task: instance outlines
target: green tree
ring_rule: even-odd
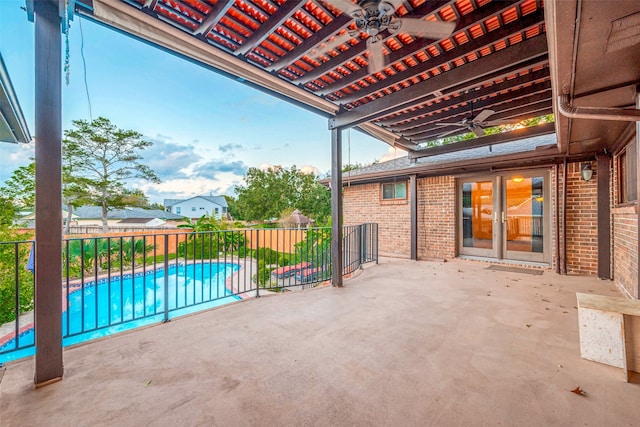
[[[0,231],[5,230],[12,226],[17,218],[18,211],[12,200],[6,197],[0,195]]]
[[[314,174],[307,174],[298,169],[295,165],[288,169],[278,166],[263,170],[256,168],[250,168],[244,178],[246,185],[241,185],[234,187],[238,196],[237,207],[240,217],[246,220],[265,220],[279,217],[280,213],[289,208],[298,208],[305,214],[317,220],[326,216],[330,213],[330,194],[324,186],[320,184]]]
[[[18,301],[19,309],[21,314],[32,310],[34,305],[34,282],[33,275],[23,267],[26,266],[31,245],[26,243],[16,244],[10,242],[21,241],[28,237],[24,235],[17,234],[15,230],[7,229],[0,229],[0,264],[0,325],[14,320],[16,316],[15,310],[16,298],[16,283],[18,289]],[[18,270],[16,270],[16,255],[19,259]],[[16,273],[18,273],[18,280],[16,281]]]
[[[0,189],[0,193],[5,198],[13,201],[16,206],[22,208],[33,208],[35,205],[35,174],[36,168],[34,159],[27,165],[18,167],[11,176]]]
[[[72,122],[74,129],[66,130],[63,142],[63,150],[68,157],[71,175],[76,179],[82,179],[91,197],[92,202],[101,206],[103,231],[108,231],[107,214],[109,208],[118,208],[126,205],[128,193],[124,185],[127,180],[136,178],[156,182],[161,182],[154,171],[141,162],[142,157],[138,152],[152,146],[151,142],[143,140],[141,134],[135,131],[119,129],[106,118],[100,117],[92,121],[76,120]]]
[[[226,195],[222,196],[224,197],[227,203],[228,207],[227,211],[230,216],[235,220],[241,220],[243,219],[238,209],[237,202],[237,201],[234,197]]]

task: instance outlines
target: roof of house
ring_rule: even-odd
[[[152,219],[157,218],[165,220],[184,220],[183,216],[157,209],[125,208],[123,209],[110,209],[108,212],[108,219],[128,219],[132,218],[143,219]],[[102,214],[101,206],[82,206],[75,209],[73,214],[77,215],[78,219],[90,219],[101,218]]]
[[[195,196],[190,198],[184,199],[164,199],[164,206],[167,207],[173,206],[180,203],[195,199],[200,198],[205,200],[223,207],[229,207],[224,196]]]
[[[343,173],[343,182],[369,180],[375,177],[382,178],[386,176],[393,176],[420,173],[444,174],[465,165],[470,166],[476,163],[482,163],[486,169],[486,164],[495,165],[506,159],[510,159],[509,155],[518,154],[525,158],[529,155],[534,157],[536,153],[544,152],[547,160],[549,155],[545,148],[556,150],[557,145],[555,133],[518,140],[486,147],[482,147],[419,158],[412,160],[408,156],[373,164],[369,166]]]

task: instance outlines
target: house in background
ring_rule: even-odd
[[[197,196],[187,199],[164,199],[164,208],[168,212],[195,220],[205,215],[211,216],[220,219],[227,218],[227,213],[228,205],[224,196]]]
[[[128,227],[155,228],[176,228],[175,222],[182,222],[185,218],[159,209],[125,208],[123,209],[110,209],[108,212],[108,224],[110,228]],[[74,220],[72,226],[86,227],[97,226],[102,227],[101,206],[82,206],[73,210],[74,216]]]

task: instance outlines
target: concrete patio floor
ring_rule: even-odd
[[[463,260],[448,262],[418,262],[383,259],[379,265],[370,265],[341,289],[328,287],[259,298],[66,349],[64,380],[37,390],[33,386],[33,358],[8,364],[0,385],[0,425],[120,425],[187,425],[230,426],[315,425],[319,426],[390,425],[398,426],[555,425],[638,425],[640,421],[640,385],[624,383],[622,370],[580,359],[575,292],[619,295],[610,282],[575,276],[559,276],[547,270],[542,276],[486,270],[490,264]],[[586,392],[585,397],[570,392],[578,386]]]

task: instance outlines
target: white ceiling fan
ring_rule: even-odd
[[[502,125],[519,123],[520,120],[504,120],[488,121],[487,119],[495,113],[495,111],[488,109],[483,110],[474,117],[473,114],[473,106],[472,104],[471,115],[472,116],[466,117],[459,122],[442,122],[434,124],[437,126],[453,126],[465,128],[469,131],[474,133],[477,137],[481,137],[485,135],[484,128]],[[460,132],[460,129],[453,129],[455,130],[448,131],[438,135],[438,138],[442,138],[448,135]]]
[[[381,70],[385,67],[385,62],[381,32],[387,29],[391,34],[402,33],[408,33],[418,37],[424,37],[438,40],[449,36],[454,30],[457,23],[453,22],[428,21],[421,18],[399,17],[394,16],[397,8],[402,4],[403,0],[359,0],[355,3],[349,0],[328,0],[332,5],[353,17],[357,28],[337,37],[323,46],[323,52],[328,52],[356,37],[362,32],[368,35],[366,41],[369,52],[368,61],[368,70],[372,74]]]

